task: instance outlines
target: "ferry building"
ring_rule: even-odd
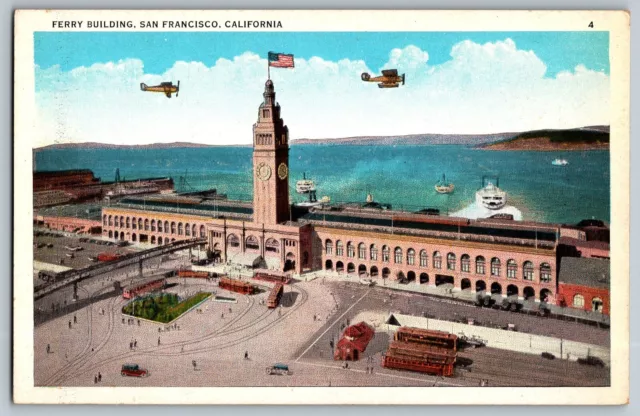
[[[289,198],[289,132],[281,117],[281,106],[277,103],[273,81],[267,80],[253,130],[253,203],[214,198],[178,195],[161,195],[142,198],[130,197],[104,208],[102,213],[103,237],[158,245],[182,239],[205,238],[207,249],[216,262],[301,274],[306,272],[324,270],[377,279],[398,279],[410,285],[453,285],[454,290],[492,293],[553,302],[557,291],[556,253],[560,236],[578,234],[559,225],[501,220],[471,220],[379,209],[372,201],[358,206],[339,205],[309,207],[291,206]]]

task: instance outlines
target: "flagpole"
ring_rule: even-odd
[[[269,58],[267,59],[268,69],[268,80],[270,80],[270,69]]]

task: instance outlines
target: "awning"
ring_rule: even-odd
[[[252,268],[257,266],[261,263],[262,259],[261,254],[253,253],[238,253],[230,258],[229,261],[233,264],[242,265],[240,266]]]

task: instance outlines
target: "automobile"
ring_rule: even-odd
[[[45,243],[37,243],[37,248],[41,248],[45,247]]]
[[[88,238],[81,238],[80,237],[79,242],[88,242]]]
[[[601,367],[605,367],[605,363],[600,358],[593,356],[589,356],[585,358],[578,358],[577,362],[580,364]]]
[[[121,371],[121,376],[138,377],[148,377],[149,375],[148,370],[142,368],[136,364],[123,364]]]
[[[552,360],[556,358],[555,355],[552,354],[548,352],[542,352],[541,354],[542,358],[548,359]]]
[[[53,248],[53,244],[51,243],[49,243],[45,246],[48,248]]]
[[[266,373],[269,375],[291,375],[292,373],[289,369],[288,365],[279,363],[277,363],[272,366],[266,368]]]
[[[93,262],[97,262],[98,261],[97,257],[88,257],[89,260]]]
[[[117,244],[117,246],[122,247],[128,246],[129,245],[128,241],[119,241]]]

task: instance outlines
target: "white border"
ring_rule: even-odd
[[[107,403],[130,404],[517,404],[628,404],[629,386],[629,188],[630,15],[623,11],[368,11],[274,11],[190,11],[152,10],[120,11],[18,10],[15,15],[14,153],[14,402],[19,403]],[[32,183],[29,179],[32,171],[32,140],[38,132],[34,130],[35,95],[33,36],[34,31],[53,31],[52,20],[218,20],[281,20],[283,28],[279,29],[227,29],[222,25],[219,31],[457,31],[584,31],[592,20],[595,30],[610,31],[611,127],[611,213],[611,262],[612,266],[611,315],[611,350],[615,352],[611,361],[611,388],[447,388],[427,389],[418,387],[388,388],[311,388],[123,388],[34,388],[33,339],[32,232],[32,207]],[[207,29],[182,29],[165,31],[207,31]]]

